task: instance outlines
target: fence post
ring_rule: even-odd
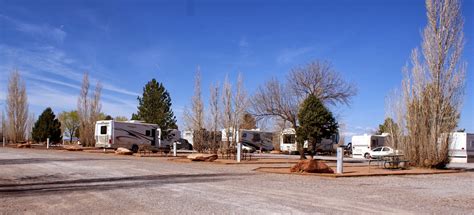
[[[48,139],[47,137],[47,149],[49,149],[50,141],[49,137]]]
[[[176,157],[177,155],[177,146],[176,142],[173,142],[173,156]]]
[[[344,155],[343,149],[342,147],[338,147],[337,150],[337,174],[342,174],[343,172],[343,153]]]
[[[3,141],[2,144],[3,142],[3,147],[5,147],[5,143],[6,141],[5,137],[3,137]]]
[[[241,154],[242,146],[240,142],[238,142],[237,145],[237,157],[236,155],[237,159],[237,163],[238,161],[240,164],[241,160]]]

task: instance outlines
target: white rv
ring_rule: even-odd
[[[137,153],[140,145],[149,145],[157,148],[168,147],[175,141],[179,140],[180,136],[179,132],[175,129],[169,130],[166,138],[163,138],[161,129],[155,124],[144,123],[139,121],[132,121],[120,122],[112,120],[96,121],[95,132],[96,147],[107,148],[116,148],[121,147],[128,148]]]
[[[250,147],[255,150],[259,150],[261,149],[265,151],[270,151],[274,149],[272,141],[273,132],[268,132],[260,131],[260,129],[252,129],[250,130],[246,129],[234,130],[230,128],[227,133],[226,129],[222,129],[222,142],[233,141],[234,137],[236,138],[236,142],[241,142],[244,147]]]
[[[295,129],[291,128],[287,128],[282,131],[280,137],[280,150],[284,152],[289,152],[287,153],[292,154],[294,153],[299,152],[298,145],[297,143],[296,145],[296,134]],[[321,142],[316,144],[316,152],[319,153],[331,153],[335,151],[335,144],[336,146],[339,140],[339,135],[337,134],[330,139],[323,138]],[[308,142],[309,141],[305,140],[303,147],[305,151],[308,149]]]
[[[389,134],[385,133],[384,133],[380,135],[368,135],[366,134],[358,136],[353,136],[352,139],[352,152],[353,158],[369,158],[370,156],[369,152],[374,148],[385,145],[387,141],[386,140]]]
[[[449,147],[449,154],[452,163],[463,163],[474,162],[474,134],[470,133],[460,132],[455,132],[451,134],[451,141]]]
[[[193,145],[193,137],[194,135],[192,130],[185,130],[187,131],[183,131],[182,134],[182,138],[188,141],[189,144]]]

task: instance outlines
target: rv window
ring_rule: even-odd
[[[283,135],[283,143],[287,144],[291,144],[295,143],[295,135],[291,134],[287,134]]]
[[[146,130],[146,132],[145,136],[150,136],[151,133],[150,130]]]
[[[101,126],[101,129],[100,134],[107,134],[107,126]]]

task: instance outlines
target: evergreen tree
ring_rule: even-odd
[[[311,156],[315,155],[316,143],[320,143],[323,138],[329,138],[338,132],[338,124],[332,114],[321,102],[318,98],[311,94],[303,101],[298,114],[299,126],[296,130],[297,134],[298,142],[303,142],[301,141],[307,140],[310,147]]]
[[[61,124],[55,115],[51,108],[47,107],[39,117],[37,121],[36,121],[32,131],[32,135],[33,139],[37,142],[43,142],[47,140],[47,138],[50,138],[50,142],[61,142],[62,136],[61,128]]]
[[[171,99],[170,95],[163,85],[163,84],[158,82],[154,79],[153,79],[147,83],[143,89],[143,96],[138,98],[139,103],[138,108],[137,114],[132,115],[132,119],[142,120],[149,123],[157,124],[164,132],[168,129],[173,129],[177,128],[176,122],[176,118],[171,108]]]
[[[397,133],[398,131],[398,125],[394,122],[392,118],[388,117],[389,118],[386,118],[383,124],[379,124],[379,127],[376,133],[377,134],[379,135],[383,133],[388,133],[392,134],[393,133]]]

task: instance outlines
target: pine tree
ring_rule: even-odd
[[[310,152],[312,157],[315,153],[316,143],[320,143],[323,138],[329,138],[338,132],[338,124],[332,114],[322,103],[318,98],[311,94],[303,101],[298,114],[299,126],[296,130],[297,132],[298,142],[301,142],[307,139],[311,148]]]
[[[138,98],[139,103],[138,108],[137,114],[132,115],[132,119],[142,120],[148,123],[157,124],[164,132],[168,129],[173,129],[177,128],[176,122],[176,118],[171,108],[172,104],[170,95],[163,85],[163,84],[158,82],[154,79],[153,79],[147,83],[143,89],[143,96]]]
[[[47,107],[39,117],[37,121],[36,121],[32,131],[32,135],[33,139],[37,142],[43,142],[47,140],[47,138],[50,138],[50,141],[54,143],[55,142],[60,142],[62,138],[61,125],[61,124],[55,115],[51,108]]]

